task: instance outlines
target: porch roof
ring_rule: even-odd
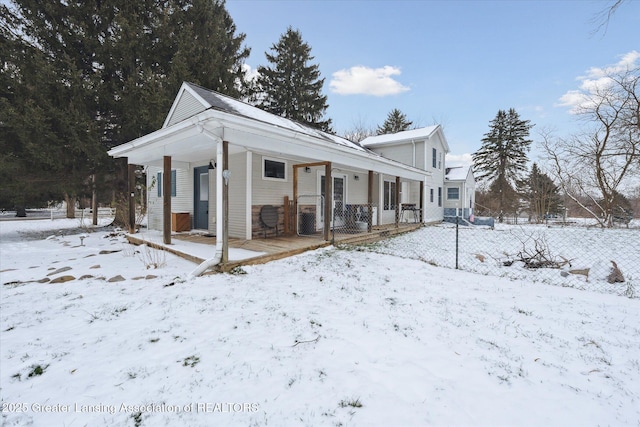
[[[422,180],[431,175],[430,172],[409,166],[383,157],[347,140],[266,112],[257,108],[217,93],[208,91],[209,96],[219,101],[214,105],[213,100],[205,101],[211,107],[175,124],[165,127],[125,144],[115,147],[107,153],[113,157],[127,157],[129,164],[161,166],[163,156],[172,156],[173,167],[188,167],[188,163],[206,161],[215,159],[217,142],[224,140],[229,142],[229,154],[250,150],[279,157],[288,157],[310,162],[319,161],[329,161],[342,168],[364,171],[372,170],[376,172],[413,180]],[[187,85],[188,89],[202,97],[202,93],[196,92],[193,87]]]

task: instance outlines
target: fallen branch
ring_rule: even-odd
[[[316,342],[319,340],[320,336],[319,335],[314,339],[310,340],[300,341],[296,339],[295,342],[295,344],[291,347],[294,347],[298,345],[298,344],[307,343]]]

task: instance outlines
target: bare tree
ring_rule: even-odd
[[[610,5],[606,7],[596,14],[591,21],[597,27],[592,32],[592,34],[596,34],[602,30],[604,35],[608,28],[609,23],[612,17],[618,9],[626,0],[613,0]]]
[[[604,68],[597,79],[592,80],[579,91],[572,92],[575,101],[573,112],[585,121],[584,132],[565,139],[554,138],[550,132],[542,132],[542,145],[551,163],[552,169],[566,194],[599,222],[602,227],[612,227],[616,203],[616,194],[623,191],[633,175],[640,173],[640,96],[639,91],[640,67],[634,66]]]
[[[358,143],[368,137],[377,135],[376,128],[369,125],[365,123],[363,119],[360,116],[353,124],[351,129],[349,129],[345,132],[344,137],[350,141]]]

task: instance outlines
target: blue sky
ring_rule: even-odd
[[[252,49],[247,63],[252,69],[268,64],[264,55],[289,26],[299,30],[310,47],[326,83],[322,92],[328,96],[328,114],[337,133],[342,134],[361,123],[372,129],[383,123],[389,111],[397,107],[416,125],[443,124],[451,149],[450,164],[480,148],[482,138],[499,109],[515,108],[523,118],[536,125],[531,134],[536,141],[536,129],[554,128],[559,136],[576,130],[579,123],[562,100],[571,91],[579,89],[583,79],[597,69],[618,63],[631,53],[640,51],[640,0],[627,0],[612,17],[607,28],[594,34],[599,25],[593,19],[613,1],[313,1],[227,0],[227,8],[239,31],[246,34],[246,45]]]

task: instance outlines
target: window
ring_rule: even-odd
[[[438,206],[441,207],[442,207],[442,187],[438,187]]]
[[[434,201],[434,190],[432,187],[430,190],[430,202],[433,203]]]
[[[384,181],[384,210],[396,210],[396,183],[391,181]]]
[[[441,151],[439,154],[438,167],[438,169],[442,169],[442,162],[443,154]]]
[[[450,200],[459,200],[459,188],[447,188],[447,199]]]
[[[162,190],[163,176],[163,172],[158,172],[157,175],[157,197],[162,197],[163,195]],[[171,170],[171,196],[174,197],[176,196],[176,170]]]
[[[435,168],[437,167],[437,152],[436,148],[432,148],[432,167]]]
[[[287,181],[286,166],[286,162],[265,158],[263,158],[263,179],[283,180]]]

